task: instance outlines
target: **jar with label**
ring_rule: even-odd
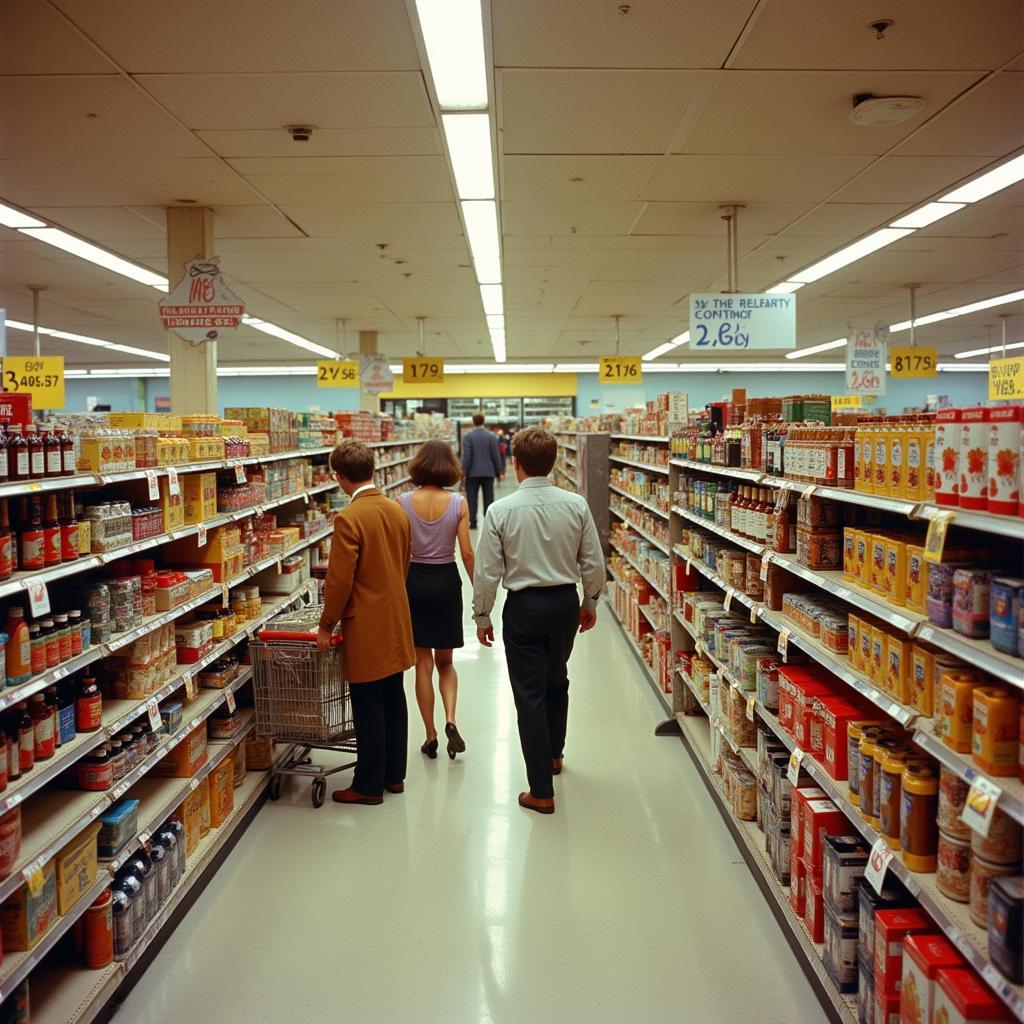
[[[82,680],[76,703],[76,728],[78,732],[95,732],[102,726],[102,695],[95,678],[86,675]]]
[[[975,924],[982,928],[988,928],[989,888],[991,880],[995,878],[1016,876],[1020,869],[1019,864],[1004,864],[994,863],[972,854],[970,878],[970,917]]]
[[[46,703],[44,693],[36,693],[31,698],[29,713],[33,724],[34,758],[36,762],[47,760],[54,755],[56,744],[53,715]]]
[[[178,884],[182,875],[182,864],[178,856],[178,838],[172,829],[165,824],[154,839],[154,843],[159,843],[166,852],[169,869],[170,885],[172,889]]]
[[[7,762],[7,774],[9,781],[15,781],[21,777],[20,742],[19,726],[20,722],[20,716],[16,714],[15,709],[11,709],[3,716],[3,726],[6,740]]]
[[[45,641],[46,668],[51,669],[60,666],[60,638],[57,632],[54,618],[46,618],[41,621],[41,631]]]
[[[89,906],[84,916],[84,957],[86,966],[90,969],[96,970],[104,968],[113,962],[113,934],[112,901],[111,893],[108,888]]]
[[[32,670],[32,675],[37,675],[46,671],[46,640],[38,623],[33,623],[28,626],[30,645],[30,654]]]
[[[44,690],[44,700],[48,710],[52,717],[54,730],[55,749],[61,746],[63,742],[60,735],[59,720],[59,704],[56,685],[51,685]]]
[[[84,648],[83,643],[83,628],[81,611],[73,610],[67,614],[69,630],[71,657],[75,657],[83,652]]]
[[[985,569],[957,569],[953,576],[952,626],[955,631],[970,638],[987,638],[989,633],[990,582],[993,574]]]
[[[120,743],[125,755],[125,774],[131,772],[138,762],[137,750],[135,746],[133,733],[129,732],[118,734],[116,738]]]
[[[35,763],[35,747],[34,724],[28,710],[28,705],[26,701],[21,701],[15,707],[12,712],[18,723],[18,734],[20,769],[23,775],[32,770]]]
[[[936,883],[940,892],[956,902],[969,903],[970,895],[970,877],[971,855],[969,841],[949,834],[940,830],[938,841]]]
[[[137,941],[142,935],[145,930],[147,922],[144,875],[141,870],[141,862],[136,858],[132,858],[117,877],[115,885],[127,894],[130,902],[130,918],[133,941]]]
[[[62,664],[70,660],[72,656],[72,641],[68,615],[66,614],[58,614],[54,616],[55,629],[58,641],[59,655],[59,663]]]
[[[57,687],[58,725],[60,740],[62,744],[74,739],[77,734],[76,721],[76,700],[74,683],[69,679],[61,682]]]
[[[997,808],[990,823],[988,834],[984,836],[972,830],[970,835],[973,854],[990,862],[1001,864],[1020,865],[1022,853],[1022,826],[1004,812]]]
[[[970,786],[955,773],[945,767],[941,767],[939,785],[937,819],[938,827],[948,834],[963,839],[969,839],[973,831],[961,819]]]
[[[113,784],[113,768],[108,747],[104,743],[91,752],[77,764],[77,782],[79,789],[90,791],[101,791],[109,789]]]
[[[127,758],[120,739],[114,739],[109,742],[110,761],[114,784],[124,778],[127,773]]]
[[[883,763],[886,757],[898,757],[904,761],[909,754],[909,748],[900,740],[891,736],[887,736],[876,741],[874,748],[874,766],[872,775],[874,820],[872,824],[876,829],[880,829],[880,818],[882,807],[882,799],[881,795],[883,772]],[[896,803],[896,819],[898,822],[899,806]]]
[[[880,774],[880,794],[878,808],[879,826],[881,834],[890,848],[897,851],[900,847],[900,824],[902,800],[902,778],[909,759],[906,750],[895,749],[884,753],[879,766],[877,759],[875,771]]]

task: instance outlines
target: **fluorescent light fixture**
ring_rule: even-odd
[[[7,205],[0,203],[0,225],[13,229],[36,228],[45,227],[45,222],[41,221],[26,214],[21,211]]]
[[[503,314],[499,313],[500,314],[487,314],[486,317],[487,324],[489,329],[494,329],[503,330],[505,327],[505,318]]]
[[[473,114],[442,114],[442,122],[454,173],[458,197],[462,200],[482,200],[495,198],[495,192],[489,115],[485,113]]]
[[[33,228],[20,228],[21,233],[61,249],[104,268],[144,284],[166,291],[168,283],[165,277],[113,254],[106,250],[57,228],[49,227]]]
[[[1024,348],[1024,341],[1020,342],[1009,343],[1004,346],[1002,344],[976,349],[955,353],[954,358],[959,360],[975,356],[981,356],[993,354],[1000,354],[1004,349],[1007,351]]]
[[[940,201],[946,203],[973,203],[985,198],[1024,179],[1024,155],[1021,155],[972,180],[944,196],[940,197]]]
[[[316,366],[306,366],[226,366],[217,368],[217,376],[231,377],[238,376],[316,376]],[[397,372],[401,372],[401,367],[397,367]]]
[[[645,353],[641,357],[642,361],[647,361],[656,359],[670,351],[675,347],[671,342],[666,342]]]
[[[485,315],[495,315],[503,313],[503,289],[501,284],[485,284],[479,286]]]
[[[930,203],[890,223],[890,228],[900,228],[917,229],[925,227],[964,208],[966,204],[939,201]]]
[[[940,362],[937,367],[940,372],[983,372],[987,373],[989,369],[988,363],[976,363],[966,364],[944,363]]]
[[[599,373],[599,363],[560,363],[555,365],[554,372],[559,373],[565,372],[584,373]]]
[[[461,206],[477,278],[480,284],[501,283],[501,253],[497,219],[496,202],[491,201],[462,201]]]
[[[242,321],[243,325],[249,326],[264,333],[278,338],[296,346],[330,359],[338,358],[338,352],[308,340],[303,337],[269,322],[248,316],[243,316]]]
[[[157,352],[112,342],[106,340],[40,326],[39,331],[40,335],[79,343],[125,353],[164,362],[170,362],[169,354]],[[10,329],[34,333],[34,329],[31,324],[12,320],[6,320],[6,327]]]
[[[506,345],[506,333],[504,328],[494,327],[490,329],[490,335],[493,355],[497,362],[501,363],[505,362],[507,354]]]
[[[820,352],[847,346],[847,338],[834,339],[835,340],[787,353],[785,357],[788,360],[800,359]]]
[[[883,228],[851,244],[797,273],[791,275],[790,280],[803,284],[812,283],[864,257],[901,239],[912,232],[912,229]]]
[[[416,8],[438,101],[442,109],[486,109],[488,105],[487,79],[481,8],[481,0],[416,0]]]
[[[768,289],[766,294],[790,294],[795,292],[804,286],[804,282],[792,281],[785,281]]]
[[[930,314],[916,318],[914,322],[915,327],[920,327],[1002,305],[1024,300],[1024,290],[1020,290],[951,309]],[[890,333],[896,333],[910,329],[911,324],[909,320],[890,326]]]

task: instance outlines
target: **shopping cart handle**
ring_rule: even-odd
[[[259,632],[259,639],[264,642],[279,642],[283,641],[294,642],[306,642],[312,644],[317,644],[317,637],[316,633],[264,629]],[[343,643],[343,635],[339,631],[331,636],[331,647],[337,647]]]

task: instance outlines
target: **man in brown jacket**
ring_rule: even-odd
[[[402,673],[416,662],[405,579],[411,556],[410,522],[398,504],[385,497],[373,484],[374,456],[367,447],[355,441],[345,441],[332,452],[329,463],[341,488],[352,498],[350,504],[336,516],[318,638],[322,650],[330,644],[333,628],[341,620],[344,646],[345,675],[349,684],[359,757],[351,787],[332,793],[336,803],[381,805],[384,791],[402,793],[406,771],[408,720]]]

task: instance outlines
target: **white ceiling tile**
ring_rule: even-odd
[[[163,227],[164,211],[160,209],[152,211],[159,215],[159,221],[149,214],[139,215],[128,208],[119,206],[84,207],[37,207],[34,211],[37,216],[101,244],[107,244],[112,240],[140,240],[159,243],[159,248],[166,249],[166,235]]]
[[[286,205],[283,211],[312,236],[368,236],[378,243],[391,243],[391,236],[405,237],[447,235],[462,237],[462,228],[454,203],[390,203],[386,204]]]
[[[831,240],[835,248],[887,224],[907,211],[907,203],[846,203],[826,203],[801,216],[784,229],[784,238],[819,238]]]
[[[307,142],[295,143],[289,133],[280,128],[256,130],[214,130],[197,132],[198,136],[224,158],[263,157],[296,157],[399,156],[436,155],[442,152],[436,128],[432,126],[411,127],[335,129],[316,129]]]
[[[215,243],[232,238],[245,238],[266,239],[278,237],[293,238],[302,238],[302,233],[284,216],[273,207],[268,205],[256,205],[225,206],[215,211],[214,222],[214,235]]]
[[[571,201],[635,200],[654,169],[658,158],[647,156],[605,156],[585,155],[563,156],[550,155],[534,156],[506,155],[502,161],[502,198],[507,201],[557,200]]]
[[[895,155],[880,159],[832,198],[835,203],[881,203],[898,202],[916,204],[953,187],[960,179],[971,175],[989,163],[988,158],[975,156],[935,157],[905,156]]]
[[[505,235],[525,234],[530,235],[546,234],[555,235],[600,235],[612,233],[626,233],[642,209],[642,204],[635,202],[561,202],[516,201],[502,203],[502,230]]]
[[[109,61],[99,54],[49,7],[34,0],[4,0],[2,26],[0,33],[0,67],[5,75],[96,74],[110,73],[113,69]]]
[[[665,235],[688,236],[685,241],[680,240],[681,245],[711,245],[725,238],[726,226],[722,218],[725,212],[715,203],[700,202],[688,203],[650,202],[645,207],[643,214],[633,228],[633,235]],[[737,214],[741,245],[749,245],[753,237],[777,233],[810,208],[807,204],[789,203],[751,203]]]

